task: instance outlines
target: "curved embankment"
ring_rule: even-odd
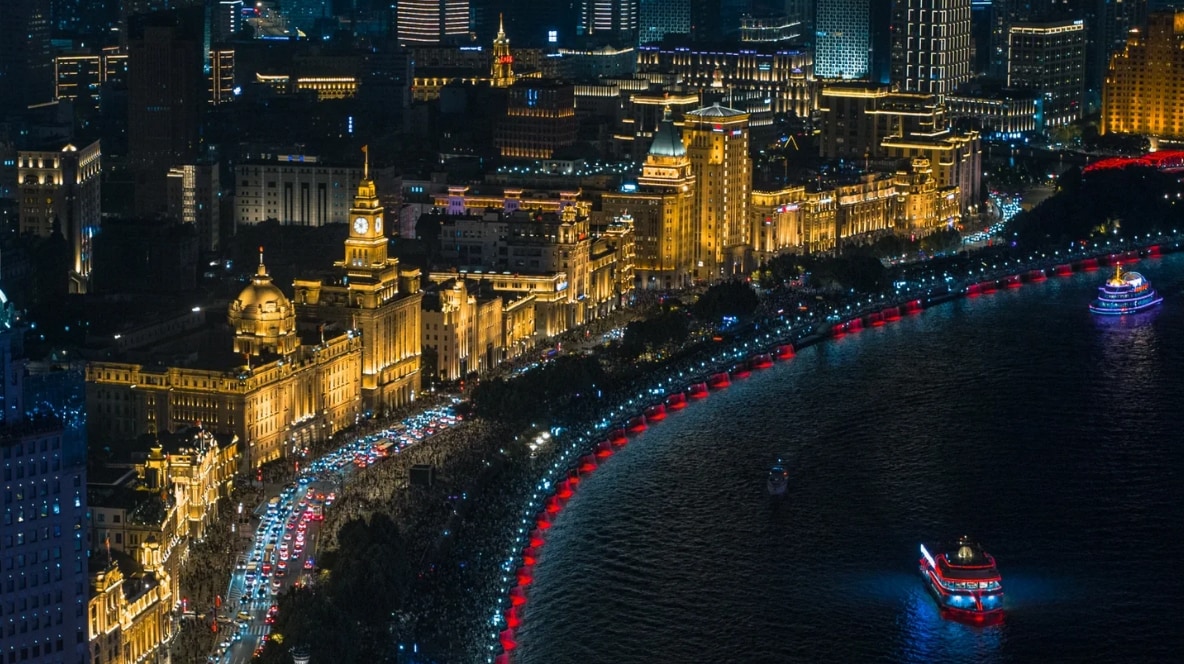
[[[676,389],[656,396],[649,404],[615,419],[617,425],[602,424],[603,433],[587,432],[595,441],[580,454],[571,454],[576,460],[569,465],[560,460],[552,468],[551,478],[542,482],[523,519],[516,545],[504,568],[509,586],[500,602],[494,622],[498,627],[489,660],[495,664],[509,664],[518,645],[515,636],[523,624],[522,607],[526,605],[534,578],[534,568],[544,551],[549,531],[579,487],[612,458],[615,449],[626,445],[653,425],[717,391],[729,388],[734,380],[774,365],[774,361],[787,361],[795,357],[795,348],[885,325],[959,297],[977,297],[1046,280],[1050,276],[1068,276],[1076,272],[1087,272],[1120,262],[1159,257],[1165,249],[1159,245],[1152,245],[1141,250],[1082,257],[1070,262],[1058,263],[968,284],[962,289],[938,293],[855,315],[845,320],[828,324],[789,343],[782,342],[759,348],[729,370],[703,365],[705,371]],[[1180,250],[1178,242],[1167,251]],[[660,384],[672,384],[673,377]],[[585,442],[583,436],[575,445]]]

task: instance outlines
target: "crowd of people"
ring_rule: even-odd
[[[222,500],[214,517],[207,525],[203,539],[190,542],[181,573],[180,589],[189,609],[182,617],[178,625],[179,630],[169,648],[171,660],[181,664],[204,662],[219,641],[227,638],[225,633],[231,624],[229,618],[217,623],[219,613],[225,618],[234,614],[225,593],[237,554],[242,549],[244,531],[236,522],[236,512],[230,501]]]

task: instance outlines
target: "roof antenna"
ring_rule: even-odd
[[[364,170],[363,179],[368,181],[368,145],[364,145],[361,149],[364,154]]]

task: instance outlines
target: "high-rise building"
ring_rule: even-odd
[[[0,96],[0,112],[22,110],[31,105],[51,101],[53,92],[53,60],[50,41],[51,19],[51,5],[49,0],[10,0],[5,2],[0,19],[0,90],[4,91]]]
[[[19,151],[17,158],[18,187],[20,192],[19,220],[22,233],[47,237],[58,231],[69,245],[71,258],[70,291],[76,293],[88,292],[93,259],[92,240],[98,232],[101,222],[101,145],[97,141],[80,149],[70,143],[58,149]]]
[[[50,663],[87,661],[87,625],[86,621],[87,555],[86,451],[84,441],[73,442],[58,419],[46,416],[26,417],[21,383],[25,372],[23,353],[23,329],[6,297],[0,292],[0,375],[3,379],[3,409],[0,415],[0,446],[5,477],[5,508],[0,547],[6,564],[0,574],[0,631],[0,656],[4,661]]]
[[[602,207],[607,218],[632,221],[634,234],[634,274],[641,289],[673,289],[690,285],[693,277],[696,242],[694,216],[697,198],[697,184],[686,148],[667,108],[654,136],[635,191],[605,194],[602,198]]]
[[[169,168],[177,164],[190,163],[198,154],[200,113],[205,103],[208,84],[203,70],[202,33],[201,7],[131,17],[129,32],[128,144],[131,166],[135,174],[135,212],[142,216],[153,216],[163,213],[167,207],[166,180]]]
[[[226,103],[233,101],[235,94],[235,51],[231,48],[225,47],[215,49],[210,53],[211,67],[209,79],[209,90],[208,99],[209,103],[214,105]]]
[[[619,46],[633,45],[637,42],[640,16],[639,0],[581,0],[579,19],[576,33],[596,42],[610,43]]]
[[[361,391],[363,407],[369,412],[381,414],[414,401],[418,390],[421,353],[421,306],[420,273],[417,268],[401,268],[398,258],[388,255],[389,240],[384,225],[386,221],[374,181],[369,174],[368,155],[350,214],[349,235],[345,241],[343,260],[336,261],[333,273],[321,277],[299,278],[294,281],[296,308],[302,319],[336,324],[360,332],[363,342],[361,368]]]
[[[891,79],[904,91],[936,94],[940,98],[955,91],[959,86],[971,80],[973,72],[970,0],[901,0],[893,5],[892,29]]]
[[[715,104],[709,107],[688,112],[684,117],[683,138],[695,180],[698,184],[694,216],[695,279],[712,281],[744,271],[744,248],[749,244],[747,209],[752,178],[751,160],[749,156],[749,117],[747,113]]]
[[[403,0],[397,4],[396,13],[398,41],[403,44],[432,44],[464,41],[468,39],[470,28],[469,21],[470,5],[469,0]]]
[[[242,20],[243,0],[218,0],[212,25],[212,41],[219,42],[229,40],[242,29]]]
[[[198,163],[175,166],[168,171],[168,216],[185,224],[192,224],[196,231],[200,252],[216,252],[220,245],[220,198],[221,192],[218,161],[204,161]]]
[[[1184,138],[1184,88],[1179,83],[1179,72],[1184,71],[1184,12],[1165,11],[1152,13],[1144,30],[1131,33],[1123,49],[1111,56],[1108,70],[1103,88],[1101,133],[1125,133],[1174,138]]]
[[[510,49],[510,43],[504,31],[504,19],[499,15],[499,29],[493,44],[491,68],[491,85],[495,87],[507,87],[513,84],[515,78],[513,70],[513,56]]]
[[[108,47],[99,51],[68,53],[54,57],[55,99],[67,99],[75,102],[78,106],[97,110],[102,100],[103,90],[109,85],[115,87],[123,87],[127,85],[128,56],[116,47]]]
[[[816,10],[815,75],[820,78],[837,79],[864,79],[870,74],[870,0],[835,0],[831,2],[819,2]]]
[[[576,142],[578,122],[575,112],[574,86],[563,82],[534,79],[522,79],[509,88],[505,116],[498,122],[495,132],[495,144],[504,158],[551,159],[559,149],[571,146]]]
[[[1082,117],[1085,88],[1086,34],[1082,19],[1045,23],[1018,23],[1011,26],[1009,33],[1008,87],[1032,89],[1042,95],[1043,127],[1050,128],[1068,124]]]
[[[691,10],[692,0],[640,0],[639,15],[639,43],[653,43],[660,42],[667,35],[676,34],[687,35],[691,34]]]

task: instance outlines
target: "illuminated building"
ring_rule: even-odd
[[[398,42],[403,43],[439,43],[467,39],[469,35],[469,20],[470,4],[469,0],[401,0],[396,7],[396,17],[398,29]]]
[[[745,43],[743,49],[702,44],[678,45],[672,43],[659,45],[650,44],[638,47],[637,74],[645,76],[674,75],[689,89],[708,89],[714,86],[734,94],[753,93],[756,98],[769,100],[768,123],[772,124],[772,114],[785,113],[801,118],[809,117],[816,105],[814,59],[811,51],[791,48],[779,48],[775,44]]]
[[[536,340],[536,299],[534,294],[506,291],[499,294],[502,300],[503,313],[502,322],[503,346],[506,360],[514,359],[524,354]]]
[[[636,43],[638,34],[639,8],[639,0],[581,0],[577,30],[577,34],[623,45]]]
[[[820,111],[822,118],[819,140],[820,157],[830,160],[863,160],[867,166],[876,161],[921,157],[928,160],[940,188],[957,187],[963,213],[977,207],[981,176],[981,141],[977,131],[957,132],[951,129],[945,107],[934,94],[895,92],[889,87],[863,83],[840,83],[823,87]]]
[[[1145,31],[1131,33],[1123,50],[1112,55],[1103,90],[1102,121],[1099,128],[1101,133],[1141,134],[1165,138],[1184,138],[1184,88],[1179,85],[1179,72],[1184,70],[1184,12],[1157,12],[1150,15]]]
[[[86,368],[87,426],[92,438],[117,437],[128,438],[198,426],[216,435],[236,436],[240,444],[239,469],[244,473],[262,463],[278,459],[354,424],[362,409],[362,341],[353,330],[331,336],[314,331],[301,338],[296,331],[296,308],[271,280],[262,261],[253,279],[229,306],[227,316],[231,336],[213,329],[151,346],[147,355],[129,349],[115,359],[90,362]],[[177,356],[191,358],[182,366],[168,366]]]
[[[784,15],[775,15],[771,16],[741,16],[740,21],[740,42],[745,43],[769,43],[792,42],[798,40],[801,36],[802,29],[801,21]]]
[[[892,24],[891,79],[903,92],[916,92],[937,95],[940,99],[971,79],[973,74],[973,49],[971,33],[971,0],[901,0],[892,4]]]
[[[763,262],[783,252],[807,253],[829,251],[845,240],[891,232],[908,237],[918,237],[956,225],[961,219],[958,190],[938,186],[925,159],[914,159],[910,168],[894,173],[865,174],[850,182],[827,186],[815,191],[808,191],[804,185],[796,185],[773,191],[753,191],[750,209],[754,255]]]
[[[496,294],[502,297],[506,314],[505,324],[507,352],[521,353],[537,339],[554,337],[570,329],[572,307],[568,293],[569,287],[568,276],[564,273],[529,274],[470,269],[429,273],[428,280],[435,285],[458,277],[488,284]]]
[[[502,361],[504,354],[502,299],[481,288],[481,283],[461,278],[455,278],[427,288],[423,300],[423,348],[433,350],[436,355],[436,378],[442,381],[454,381],[462,379],[472,373],[482,373],[496,366]]]
[[[683,140],[691,167],[690,171],[697,183],[693,233],[695,279],[711,281],[743,271],[743,250],[749,243],[747,209],[752,176],[749,142],[748,113],[717,105],[688,112],[684,117]]]
[[[654,90],[652,85],[645,90],[633,91],[618,87],[618,82],[612,82],[603,92],[611,95],[611,113],[618,118],[618,128],[613,137],[618,156],[642,163],[647,159],[653,139],[662,124],[668,110],[674,118],[681,118],[686,112],[702,106],[699,95],[680,89],[664,89]],[[577,86],[577,104],[581,111],[588,96],[580,97],[580,87],[589,88],[593,86]]]
[[[640,26],[638,42],[642,44],[659,42],[669,34],[687,35],[691,33],[691,5],[693,0],[640,0],[639,13]]]
[[[349,221],[352,201],[348,192],[356,189],[361,178],[361,169],[355,167],[325,164],[316,155],[283,154],[264,156],[236,166],[235,224],[257,224],[273,218],[285,224],[318,226]]]
[[[580,199],[581,192],[577,189],[573,191],[535,191],[512,187],[506,187],[496,192],[490,191],[483,193],[472,191],[466,185],[453,185],[448,187],[447,194],[440,194],[433,197],[435,207],[442,209],[449,215],[480,215],[490,208],[499,209],[507,213],[512,213],[518,210],[547,213],[558,213],[569,207],[574,207],[579,216],[588,216],[591,209],[591,202]]]
[[[235,51],[230,48],[221,48],[210,51],[211,64],[209,97],[209,103],[216,105],[233,101],[235,94]]]
[[[334,272],[327,276],[295,279],[295,300],[302,319],[333,323],[359,332],[362,338],[361,393],[367,411],[380,414],[414,401],[419,383],[421,318],[420,271],[416,268],[401,268],[398,259],[388,255],[389,242],[384,225],[386,221],[374,181],[369,177],[368,153],[350,215],[349,236],[345,241],[343,259],[335,263]]]
[[[1008,86],[1033,89],[1042,95],[1043,126],[1048,128],[1066,125],[1080,118],[1082,114],[1085,83],[1086,40],[1083,20],[1036,24],[1016,24],[1011,26],[1009,33],[1008,72]]]
[[[160,544],[149,541],[137,550],[138,557],[134,560],[123,554],[102,555],[98,551],[92,560],[89,586],[90,596],[87,606],[89,661],[95,664],[135,664],[148,661],[169,661],[166,646],[173,635],[172,612],[174,600],[170,576],[160,562]]]
[[[84,441],[73,442],[59,418],[26,415],[24,380],[26,365],[23,351],[24,331],[4,293],[0,293],[0,378],[5,382],[0,388],[0,451],[3,465],[4,513],[0,536],[0,551],[5,564],[0,573],[0,659],[6,661],[69,662],[85,661],[86,627],[83,617],[85,597],[80,592],[86,582],[85,567],[89,543],[86,539],[86,451]]]
[[[974,91],[960,92],[946,96],[945,103],[951,120],[966,118],[972,119],[985,138],[1015,138],[1041,131],[1041,96],[1039,92],[1031,90],[1002,89],[997,91]]]
[[[507,87],[513,84],[515,78],[513,70],[513,56],[510,50],[509,41],[505,34],[503,17],[499,13],[499,27],[493,46],[491,69],[491,84],[495,87]]]
[[[220,185],[219,166],[215,161],[177,166],[169,169],[167,182],[168,190],[168,216],[184,224],[192,224],[196,231],[201,252],[211,252],[219,249],[220,203],[221,189]]]
[[[262,74],[256,73],[256,82],[267,86],[278,94],[290,94],[296,92],[311,92],[315,94],[317,101],[348,99],[356,96],[358,87],[357,77],[351,76],[299,76],[294,78],[287,74]]]
[[[867,77],[870,71],[870,0],[834,0],[818,3],[815,16],[816,30],[814,71],[816,77],[831,79],[861,79]]]
[[[635,289],[635,238],[633,225],[625,221],[611,223],[593,240],[590,250],[588,298],[588,306],[592,311],[592,317],[601,317],[623,306],[625,297]]]
[[[689,286],[695,273],[697,240],[695,211],[698,200],[697,182],[687,150],[667,108],[664,117],[654,137],[635,190],[602,195],[602,207],[607,218],[632,220],[635,249],[634,272],[641,289],[671,289]]]
[[[575,113],[574,89],[572,85],[554,81],[521,80],[509,87],[505,115],[497,123],[494,142],[502,157],[524,159],[551,159],[557,150],[574,145],[576,141],[578,122]]]
[[[19,198],[19,225],[22,233],[45,237],[59,231],[70,246],[70,292],[85,293],[89,290],[93,259],[92,239],[98,232],[101,222],[101,145],[97,141],[81,148],[68,144],[55,150],[17,151],[17,171]]]
[[[243,0],[218,0],[211,28],[213,32],[212,38],[217,41],[223,41],[228,40],[237,34],[242,28]]]
[[[105,84],[127,85],[128,57],[126,53],[122,53],[115,47],[108,47],[96,53],[74,53],[61,55],[54,57],[55,83],[55,99],[81,100],[97,108],[101,100],[101,91]]]

